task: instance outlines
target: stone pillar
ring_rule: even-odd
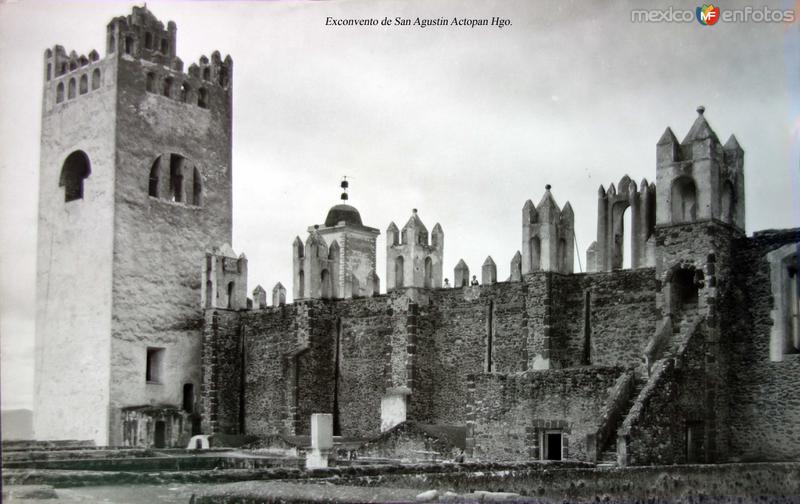
[[[484,285],[493,284],[497,282],[497,267],[490,255],[488,256],[484,263],[482,267],[482,274],[481,283]]]
[[[454,283],[453,287],[458,288],[468,286],[470,285],[469,269],[463,259],[460,259],[454,270]]]
[[[522,280],[522,259],[520,251],[517,251],[513,257],[511,261],[510,268],[510,281],[515,282]]]
[[[266,291],[259,285],[252,291],[253,297],[253,303],[255,309],[263,309],[267,307],[267,300]]]
[[[279,282],[273,287],[272,294],[272,307],[282,306],[286,304],[286,290],[284,286]],[[264,299],[264,304],[266,307],[266,299]]]

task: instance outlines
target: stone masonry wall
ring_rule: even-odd
[[[572,369],[537,371],[513,374],[482,374],[474,376],[474,390],[470,402],[473,409],[474,427],[472,440],[468,439],[468,446],[473,445],[472,457],[479,459],[504,460],[524,460],[540,458],[540,435],[546,429],[557,429],[562,431],[564,438],[564,458],[583,460],[586,456],[586,434],[595,433],[600,423],[601,413],[609,398],[609,391],[623,371],[615,367],[584,367]]]
[[[734,267],[735,275],[732,302],[723,307],[724,315],[730,324],[723,334],[723,345],[730,350],[730,365],[727,377],[731,392],[730,401],[732,413],[730,417],[730,460],[797,460],[800,456],[800,397],[797,392],[800,375],[800,355],[785,355],[783,362],[771,362],[769,349],[772,324],[770,313],[776,300],[771,294],[770,268],[766,258],[767,253],[784,245],[800,242],[800,229],[758,232],[751,238],[743,238],[735,242]]]
[[[82,67],[44,83],[41,131],[42,139],[40,152],[37,245],[36,344],[35,369],[34,428],[36,439],[92,439],[99,445],[109,444],[108,417],[109,387],[111,358],[110,337],[112,318],[111,298],[113,253],[113,194],[115,174],[116,66],[107,58],[91,65],[101,71],[102,83],[99,88],[55,104],[56,85],[67,86],[70,79],[77,79],[82,74],[91,75],[92,70]],[[61,183],[62,168],[68,156],[77,149],[83,151],[89,159],[91,173],[83,182],[83,198],[65,202],[65,188]]]
[[[203,376],[201,388],[201,410],[203,414],[202,431],[208,433],[238,434],[240,427],[239,411],[241,407],[242,331],[239,313],[231,310],[215,309],[206,311],[203,337],[202,362]]]
[[[635,366],[641,364],[646,345],[655,332],[656,322],[656,281],[654,268],[643,268],[634,270],[624,270],[602,273],[563,275],[553,275],[554,311],[554,357],[562,367],[578,366],[584,363],[585,343],[585,315],[586,293],[589,292],[589,346],[588,363],[601,366]]]
[[[193,78],[179,72],[169,72],[173,80],[172,96],[165,96],[161,80],[152,92],[147,91],[147,73],[156,69],[152,63],[116,53],[114,57],[117,65],[116,167],[115,182],[112,340],[111,345],[111,440],[117,443],[121,434],[119,408],[149,404],[181,406],[184,384],[192,384],[197,391],[201,379],[202,321],[201,293],[203,282],[201,275],[206,250],[231,241],[231,91],[209,82],[204,85],[207,90],[207,107],[179,100],[180,83]],[[198,169],[202,182],[201,203],[175,202],[163,194],[170,176],[170,169],[163,164],[159,179],[164,183],[159,197],[149,196],[151,167],[157,158],[168,159],[172,153],[182,156]],[[144,375],[147,347],[164,348],[163,374],[160,383],[147,383]],[[193,170],[187,167],[183,176],[185,194],[192,195]]]

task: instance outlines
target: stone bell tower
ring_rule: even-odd
[[[294,284],[294,299],[318,298],[327,299],[347,299],[355,297],[367,297],[379,294],[380,282],[376,272],[376,241],[380,231],[363,225],[360,214],[356,208],[347,204],[349,183],[346,178],[341,181],[341,203],[330,208],[323,225],[315,225],[308,228],[308,237],[304,243],[298,235],[293,244]]]
[[[130,15],[113,18],[105,30],[105,56],[93,50],[86,57],[57,46],[44,52],[38,234],[35,396],[35,430],[38,439],[92,439],[100,445],[175,445],[181,430],[191,427],[200,375],[203,280],[198,267],[205,261],[205,251],[231,240],[231,123],[232,59],[215,53],[186,68],[176,54],[177,26],[171,21],[165,25],[145,7],[134,7]]]

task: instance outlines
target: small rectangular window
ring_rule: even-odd
[[[163,348],[148,347],[146,355],[146,383],[162,383],[165,349]]]

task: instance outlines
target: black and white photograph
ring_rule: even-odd
[[[277,503],[800,503],[800,1],[574,0],[93,0],[0,0],[0,377],[3,502],[172,504]]]

